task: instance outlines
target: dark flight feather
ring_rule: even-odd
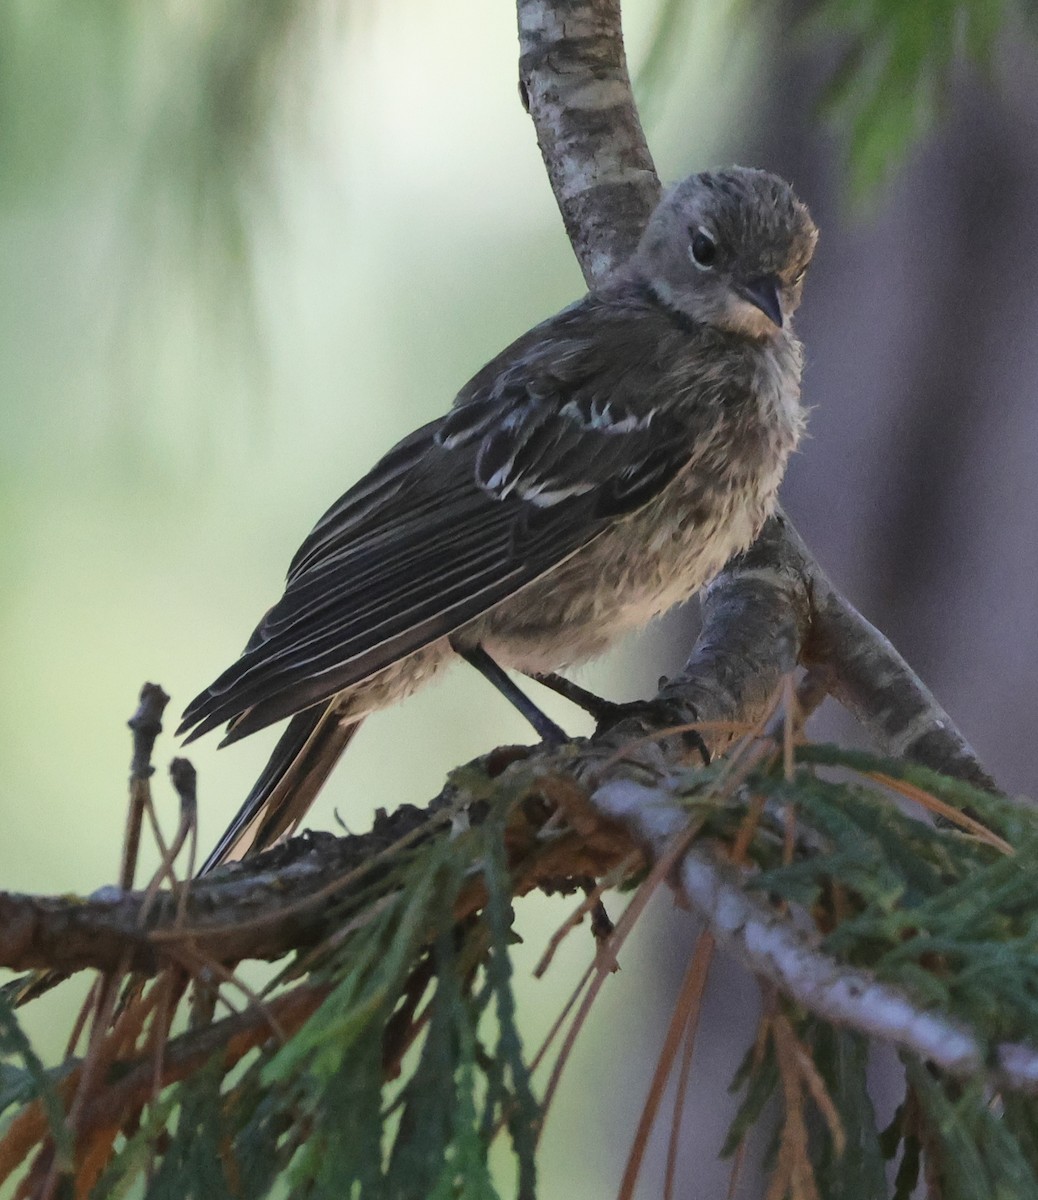
[[[616,398],[618,370],[612,371],[612,400],[599,396],[604,361],[632,348],[608,343],[608,322],[597,321],[592,329],[572,309],[563,315],[569,342],[562,372],[557,359],[541,373],[520,354],[491,391],[482,393],[401,441],[321,518],[293,560],[284,597],[265,615],[239,660],[188,706],[180,730],[193,738],[229,721],[229,742],[331,697],[465,624],[551,569],[664,488],[692,455],[685,422],[649,410],[635,414]],[[523,397],[516,395],[518,379],[525,382]]]

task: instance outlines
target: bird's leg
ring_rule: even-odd
[[[566,732],[537,707],[480,645],[464,646],[451,639],[452,648],[491,683],[522,715],[546,743],[560,744],[570,740]]]
[[[617,711],[621,706],[596,694],[555,672],[538,673],[525,671],[529,678],[559,695],[589,714],[598,724],[603,726],[614,723]]]

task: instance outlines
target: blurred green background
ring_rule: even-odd
[[[583,291],[517,90],[515,14],[507,2],[399,0],[390,6],[301,6],[290,22],[280,4],[13,4],[0,13],[0,225],[3,306],[0,324],[0,510],[4,532],[0,596],[5,702],[0,710],[4,831],[0,846],[0,882],[9,890],[85,893],[116,878],[130,743],[125,724],[144,679],[160,682],[172,696],[154,789],[172,827],[176,808],[163,768],[177,749],[168,732],[184,704],[234,658],[261,612],[278,596],[291,553],[322,511],[398,437],[446,409],[460,384],[509,340]],[[464,669],[368,725],[310,816],[314,827],[366,828],[374,808],[429,798],[450,767],[500,742],[529,740],[529,731],[479,678]],[[675,177],[718,155],[730,131],[755,40],[734,36],[728,9],[716,5],[681,31],[682,66],[653,97],[652,139],[662,172]],[[597,1196],[617,1174],[611,1160],[573,1162],[572,1137],[594,1146],[609,1115],[587,1101],[594,1030],[550,1128],[544,1194]],[[201,845],[211,844],[240,802],[274,742],[275,730],[219,754],[212,736],[189,750],[199,773]],[[648,690],[665,663],[652,635],[585,674],[592,686],[632,697]],[[591,949],[579,934],[548,982],[523,984],[532,1041],[546,1030]],[[58,1055],[80,986],[71,984],[26,1011],[26,1026],[46,1056]],[[521,928],[534,958],[570,902],[524,903]],[[659,17],[653,5],[633,5],[627,27],[633,64],[646,61]],[[648,1079],[653,1045],[630,1032],[630,1052]],[[553,707],[571,730],[588,728],[575,709]],[[632,1002],[646,1012],[653,1002],[636,986]]]
[[[0,887],[38,892],[87,892],[116,878],[124,817],[130,716],[145,678],[171,693],[168,729],[185,703],[235,657],[262,611],[278,596],[289,557],[320,513],[399,436],[446,409],[458,387],[502,345],[583,291],[517,91],[515,14],[507,0],[316,3],[228,0],[130,6],[106,0],[8,0],[0,9],[0,468],[2,670]],[[939,112],[936,78],[951,60],[952,30],[991,41],[1006,6],[987,4],[830,5],[845,24],[842,39],[791,31],[792,8],[630,0],[625,31],[651,145],[664,178],[735,159],[791,176],[823,229],[802,318],[813,436],[791,468],[786,502],[836,580],[908,652],[1008,787],[1028,785],[1038,678],[1034,580],[1038,574],[1038,427],[1031,398],[1038,369],[1036,93],[1032,46],[1012,32],[997,44],[1001,95],[958,75],[939,134],[920,146],[903,173],[883,176],[892,152]],[[615,1190],[695,928],[661,899],[596,1008],[548,1124],[542,1194],[590,1199]],[[409,702],[368,722],[310,816],[312,826],[365,828],[375,807],[429,798],[451,765],[530,732],[485,684],[462,667]],[[711,1163],[729,1118],[723,1091],[753,1029],[757,991],[749,979],[721,960],[713,975],[686,1119],[695,1153],[681,1195],[715,1200],[727,1171]],[[517,964],[531,1050],[592,953],[586,930],[573,935],[545,983],[528,972],[569,903],[534,898],[520,905]],[[213,736],[189,749],[199,773],[201,846],[210,845],[240,803],[277,734],[271,730],[217,754]],[[619,698],[646,694],[689,644],[689,617],[679,614],[579,674],[584,683]],[[81,986],[75,982],[26,1010],[26,1025],[45,1056],[59,1055]],[[178,749],[168,733],[158,744],[155,792],[171,826],[176,812],[163,767]],[[828,103],[855,150],[849,166],[816,114],[831,81]],[[854,180],[874,185],[864,219],[846,201]],[[538,696],[571,731],[587,729],[574,709]],[[886,41],[861,27],[863,18],[901,23]],[[660,1193],[657,1161],[640,1194]],[[854,57],[853,28],[874,55]]]

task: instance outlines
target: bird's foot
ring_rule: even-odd
[[[687,712],[675,703],[659,699],[648,699],[621,703],[602,701],[602,709],[596,717],[597,724],[596,733],[600,734],[629,719],[634,719],[649,731],[657,731],[664,734],[673,727],[688,748],[698,752],[704,765],[710,765],[711,757],[709,749],[698,731],[688,727]]]
[[[629,718],[635,718],[650,729],[674,726],[681,726],[681,735],[689,747],[698,751],[705,765],[710,765],[711,753],[697,730],[687,729],[687,712],[672,702],[660,699],[642,700],[620,703],[603,698],[559,674],[553,673],[529,673],[529,677],[565,698],[589,714],[596,722],[596,733],[601,734]]]

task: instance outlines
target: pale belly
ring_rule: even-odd
[[[763,493],[756,489],[715,497],[710,504],[686,504],[684,497],[667,497],[659,507],[652,505],[610,530],[545,577],[534,582],[458,632],[462,637],[480,643],[501,664],[528,671],[550,671],[596,656],[629,631],[639,628],[693,595],[715,576],[733,555],[749,546],[774,503],[777,481]]]
[[[452,638],[474,646],[479,644],[501,665],[529,672],[553,671],[594,658],[623,636],[691,597],[717,574],[732,556],[750,545],[774,505],[784,462],[778,461],[775,468],[721,487],[708,487],[679,480],[655,501],[614,526],[564,562],[455,632]],[[457,656],[444,637],[397,662],[340,695],[342,718],[354,719],[398,701],[427,682]]]

